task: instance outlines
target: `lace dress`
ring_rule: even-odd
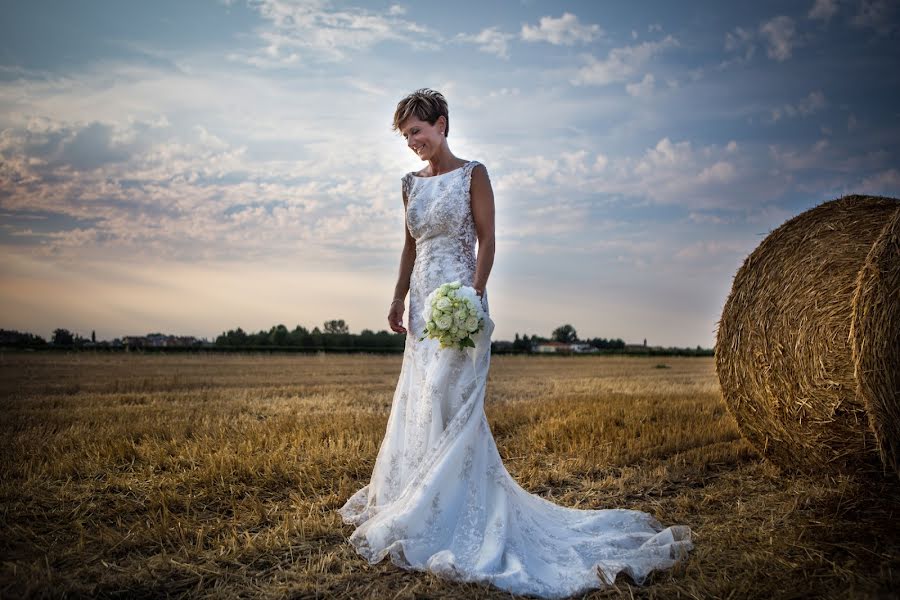
[[[488,316],[473,349],[440,349],[436,339],[418,340],[425,325],[421,313],[425,297],[441,283],[457,280],[472,286],[475,269],[475,230],[470,207],[469,185],[476,160],[451,172],[426,178],[407,174],[402,180],[408,199],[405,222],[416,241],[416,258],[411,276],[407,335],[402,365],[385,434],[368,484],[351,496],[339,511],[344,522],[357,526],[348,540],[373,565],[388,556],[399,567],[432,572],[448,579],[489,583],[513,593],[557,599],[604,586],[623,571],[640,584],[652,570],[670,567],[693,547],[688,526],[663,527],[651,514],[629,509],[581,510],[557,505],[522,489],[503,466],[483,408],[494,322]],[[482,303],[489,315],[486,289]]]

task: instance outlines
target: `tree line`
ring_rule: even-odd
[[[358,334],[349,333],[349,327],[343,319],[325,321],[322,328],[315,327],[311,330],[297,324],[292,331],[282,324],[254,333],[244,332],[240,327],[222,333],[214,341],[215,347],[246,348],[263,348],[270,347],[318,350],[402,351],[405,345],[405,336],[383,330],[376,332],[365,328]]]
[[[516,332],[513,344],[514,349],[529,350],[535,345],[551,341],[563,343],[583,343],[601,350],[619,350],[624,349],[626,345],[624,341],[620,338],[610,339],[600,337],[581,339],[578,337],[576,329],[570,324],[566,324],[560,326],[553,330],[549,339],[535,334],[529,337],[528,334],[524,334],[520,337]]]
[[[63,328],[56,328],[49,342],[40,336],[29,333],[0,329],[0,347],[41,349],[48,348],[117,350],[124,349],[137,349],[188,350],[193,349],[249,351],[260,350],[367,352],[403,352],[407,336],[383,330],[377,332],[365,328],[359,334],[350,333],[348,324],[341,318],[324,322],[322,327],[307,328],[298,324],[291,330],[282,323],[253,333],[239,327],[225,331],[212,341],[198,340],[192,337],[181,338],[176,348],[166,344],[152,343],[140,344],[141,339],[174,337],[156,333],[145,336],[131,336],[111,341],[97,341],[93,330],[89,339]],[[643,346],[628,346],[622,339],[597,337],[581,339],[570,323],[555,328],[549,337],[516,333],[513,342],[494,340],[491,347],[493,353],[533,353],[538,345],[549,342],[586,345],[605,353],[618,353],[664,355],[713,355],[713,350],[704,348],[646,347],[646,339]]]

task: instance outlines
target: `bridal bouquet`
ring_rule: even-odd
[[[427,337],[439,339],[441,348],[456,346],[461,350],[467,347],[475,347],[473,336],[483,328],[485,314],[479,297],[473,287],[462,285],[460,280],[443,284],[431,292],[426,299],[422,313],[426,326],[420,341]]]

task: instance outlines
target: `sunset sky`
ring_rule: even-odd
[[[442,90],[450,105],[450,147],[458,157],[484,162],[493,181],[496,203],[496,257],[488,288],[496,339],[512,339],[514,332],[547,335],[558,325],[571,322],[581,337],[610,337],[651,344],[709,347],[735,271],[767,233],[797,213],[850,192],[900,196],[899,3],[886,0],[807,0],[803,2],[347,2],[264,0],[244,1],[53,2],[31,0],[5,4],[0,37],[0,327],[48,336],[58,326],[101,339],[158,332],[211,338],[235,326],[254,331],[276,325],[318,327],[327,319],[345,319],[353,332],[385,329],[404,235],[400,177],[423,165],[389,126],[396,101],[418,87]]]

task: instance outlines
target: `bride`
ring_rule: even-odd
[[[429,571],[447,579],[484,582],[513,593],[558,599],[608,585],[623,571],[640,585],[652,570],[670,568],[693,547],[688,526],[663,527],[652,515],[632,509],[581,510],[560,506],[524,490],[508,473],[498,452],[483,409],[493,324],[489,312],[486,286],[494,255],[494,200],[488,173],[479,161],[458,159],[448,147],[449,121],[447,102],[439,92],[422,88],[398,102],[393,125],[426,166],[401,178],[406,230],[397,283],[387,319],[393,331],[407,334],[403,359],[386,430],[369,483],[350,497],[339,511],[344,522],[356,526],[348,541],[373,565],[386,557],[402,568]],[[475,348],[441,348],[436,338],[421,339],[425,323],[422,313],[426,296],[441,284],[458,280],[475,288],[485,311],[484,328],[475,335]],[[408,329],[402,326],[405,295],[409,292]]]

